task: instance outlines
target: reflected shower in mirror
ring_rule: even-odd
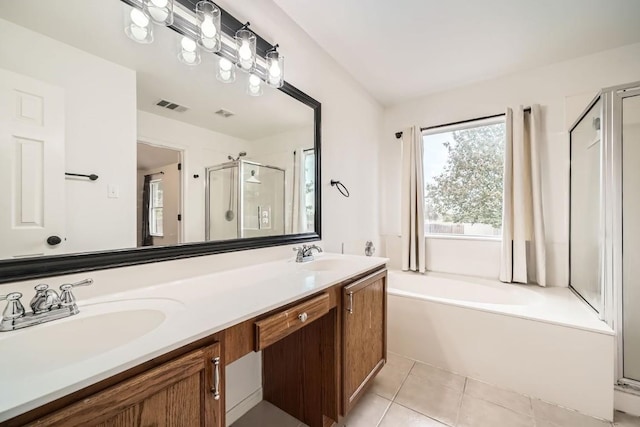
[[[181,35],[167,27],[154,26],[152,43],[135,43],[123,32],[123,19],[129,17],[132,7],[118,0],[62,0],[54,2],[23,0],[0,3],[0,94],[2,131],[0,137],[3,208],[0,214],[2,245],[0,259],[81,253],[148,246],[168,246],[190,243],[314,232],[316,125],[313,107],[283,91],[264,84],[262,97],[248,96],[249,74],[235,68],[234,83],[223,83],[216,79],[220,56],[202,51],[197,66],[177,59],[184,46]],[[98,174],[98,180],[69,176],[65,179],[65,173]],[[60,236],[58,245],[46,243],[51,236]]]

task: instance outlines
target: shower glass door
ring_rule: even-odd
[[[241,237],[254,237],[274,235],[280,235],[285,233],[285,174],[283,169],[243,160],[240,167],[241,205]]]
[[[626,96],[622,98],[622,217],[623,221],[622,236],[622,277],[623,367],[623,378],[637,381],[640,386],[640,232],[640,94],[640,90],[635,90],[636,96]]]
[[[238,165],[237,164],[227,164],[209,168],[206,171],[206,186],[205,199],[206,207],[205,230],[205,238],[207,241],[233,239],[240,237],[238,232],[239,228],[238,195]]]
[[[572,129],[570,133],[571,156],[570,187],[571,195],[570,200],[570,286],[590,305],[599,313],[603,312],[603,303],[602,273],[600,237],[601,233],[602,201],[602,173],[603,143],[601,139],[602,117],[602,101],[599,97],[592,106]]]

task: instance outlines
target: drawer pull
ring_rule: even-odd
[[[308,314],[305,312],[304,312],[300,314],[299,313],[298,317],[301,322],[305,322],[308,318]]]
[[[215,401],[220,399],[220,357],[216,357],[211,360],[214,366],[213,375],[213,386],[210,391],[213,393]]]
[[[350,313],[348,314],[353,314],[353,292],[349,292],[348,294],[349,300],[349,305],[347,309],[347,311]]]

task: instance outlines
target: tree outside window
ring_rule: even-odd
[[[456,128],[448,127],[442,131],[434,130],[423,135],[424,149],[425,207],[425,230],[427,234],[441,234],[491,236],[501,235],[502,217],[504,152],[505,126],[503,118],[488,124],[469,124]]]

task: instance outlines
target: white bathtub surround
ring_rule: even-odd
[[[542,207],[540,152],[542,142],[540,105],[533,104],[529,112],[525,112],[522,106],[517,109],[514,120],[512,109],[507,109],[506,118],[505,158],[503,188],[503,204],[502,249],[500,273],[500,280],[504,282],[535,283],[546,287],[546,278],[545,231]]]
[[[416,125],[404,130],[402,136],[402,181],[401,190],[402,246],[402,269],[422,272],[426,271],[424,231],[424,188],[422,132]]]
[[[0,423],[8,419],[90,385],[243,321],[341,282],[346,277],[359,274],[386,263],[386,258],[325,254],[321,258],[334,260],[335,269],[318,271],[309,270],[309,264],[296,263],[291,257],[284,259],[281,255],[290,253],[290,249],[281,247],[273,250],[281,254],[280,260],[227,270],[216,262],[225,259],[231,264],[236,258],[230,254],[168,262],[160,270],[157,264],[98,271],[81,275],[57,277],[47,282],[53,287],[80,277],[93,277],[93,286],[80,288],[75,293],[80,311],[78,315],[29,328],[0,334],[0,348],[4,349],[0,368]],[[247,392],[230,393],[232,405],[241,403],[244,397],[256,392],[256,383],[245,377]],[[7,285],[29,297],[36,281]],[[259,368],[259,364],[249,356],[236,362],[243,371]],[[141,323],[147,333],[140,336],[134,335]],[[59,332],[70,330],[82,332],[81,336]],[[241,386],[237,381],[229,380],[228,387]],[[65,340],[73,340],[74,346],[64,346]],[[230,364],[228,373],[239,371]],[[120,317],[128,313],[137,317]],[[252,251],[246,251],[241,256],[246,257]],[[16,366],[29,368],[16,370]],[[126,311],[129,307],[138,311]],[[50,348],[49,353],[41,348]]]
[[[390,271],[388,286],[388,345],[389,350],[432,365],[568,408],[574,409],[584,414],[604,419],[611,420],[613,412],[614,335],[612,330],[597,318],[589,308],[566,288],[542,288],[531,285],[513,285],[487,280],[433,273],[422,275]]]

